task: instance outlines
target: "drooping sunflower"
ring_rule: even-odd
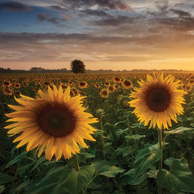
[[[133,112],[137,116],[140,123],[144,122],[145,127],[149,124],[149,128],[154,127],[157,125],[159,129],[165,128],[168,129],[168,126],[172,126],[171,120],[177,122],[177,115],[183,114],[183,108],[181,104],[185,103],[183,96],[186,92],[180,89],[178,89],[180,85],[180,81],[174,81],[174,76],[169,75],[164,78],[162,74],[155,75],[154,73],[154,77],[147,75],[147,80],[145,81],[141,80],[139,83],[141,87],[135,89],[136,91],[131,93],[130,97],[136,98],[129,102],[130,106],[135,108]]]
[[[8,134],[12,136],[21,133],[13,142],[21,142],[17,145],[17,149],[27,143],[26,151],[28,151],[37,148],[39,158],[45,149],[45,157],[50,161],[55,153],[56,160],[59,160],[63,154],[64,158],[70,158],[74,154],[79,153],[80,149],[78,145],[87,148],[87,146],[83,139],[94,141],[96,140],[91,136],[96,130],[89,124],[93,123],[97,123],[97,119],[93,117],[90,113],[85,112],[86,108],[82,107],[82,100],[84,97],[77,96],[72,98],[70,95],[70,86],[63,92],[61,85],[58,90],[54,84],[53,87],[53,91],[48,85],[48,91],[44,93],[41,89],[38,93],[39,98],[34,99],[20,94],[21,98],[15,98],[16,100],[21,106],[15,105],[10,105],[8,106],[16,111],[5,115],[12,118],[7,120],[7,122],[16,122],[5,127],[8,131],[9,129]]]
[[[98,84],[94,84],[94,87],[99,88],[100,88],[100,85]]]

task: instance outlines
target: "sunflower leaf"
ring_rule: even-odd
[[[42,156],[42,157],[38,159],[38,160],[35,164],[33,168],[32,168],[30,172],[31,172],[35,169],[44,161],[45,161],[45,156]]]
[[[26,157],[27,153],[26,151],[24,152],[23,152],[12,160],[7,163],[5,167],[6,168],[7,168],[12,165],[18,162]]]
[[[20,190],[21,192],[24,188],[25,189],[30,185],[31,181],[28,179],[26,180],[18,186],[12,190],[11,189],[10,194],[14,194],[21,193]]]
[[[91,180],[94,174],[95,170],[96,169],[92,166],[88,165],[89,166],[85,166],[81,167],[79,171],[73,171],[66,177],[62,183],[62,188],[66,189],[69,192],[67,193],[75,194],[80,193],[80,192]]]
[[[0,186],[0,193],[2,193],[4,191],[5,187],[4,186]]]
[[[142,138],[146,137],[146,135],[142,135],[136,134],[134,135],[128,135],[124,137],[127,139],[132,139],[136,141],[140,140]]]
[[[136,171],[136,169],[132,169],[128,171],[124,174],[124,177],[126,178],[124,178],[127,183],[128,184],[133,185],[137,185],[141,183],[147,178],[147,174],[145,173],[141,174],[137,174]]]
[[[179,127],[175,129],[170,131],[164,131],[164,133],[169,134],[181,134],[186,131],[189,131],[194,130],[194,128],[180,127]]]
[[[184,192],[194,192],[194,179],[190,170],[188,166],[188,162],[183,158],[181,159],[171,159],[167,161],[168,165],[170,165],[170,171],[163,169],[158,173],[157,178],[157,183],[163,188],[165,188],[170,190],[173,192],[177,193],[181,191]]]
[[[99,161],[92,164],[95,167],[96,171],[97,176],[98,175],[102,175],[108,177],[114,177],[119,173],[125,172],[123,171],[125,170],[119,167],[117,167],[111,162],[103,160],[104,161]]]
[[[162,155],[162,151],[159,149],[158,144],[156,144],[149,146],[149,145],[145,147],[139,151],[136,157],[135,163],[134,163],[137,176],[144,173],[144,172],[150,168],[151,168],[152,164],[156,162],[160,159]]]
[[[0,173],[0,184],[8,183],[13,181],[17,178],[16,177],[10,176],[6,174],[2,173]]]

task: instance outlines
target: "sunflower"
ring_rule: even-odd
[[[11,87],[12,84],[11,83],[9,80],[4,80],[3,82],[3,86],[6,87]]]
[[[21,85],[20,83],[14,83],[13,86],[18,89],[22,86]]]
[[[83,81],[78,84],[81,89],[87,88],[88,85],[86,81]]]
[[[101,97],[106,98],[108,97],[109,93],[110,92],[106,89],[102,89],[100,92]]]
[[[192,89],[192,85],[190,84],[186,84],[184,88],[187,92],[190,92]]]
[[[110,82],[105,82],[104,85],[108,87],[110,84]]]
[[[109,88],[107,88],[110,93],[114,92],[115,88],[111,85],[109,86],[107,87]]]
[[[94,84],[94,87],[99,88],[100,88],[100,85],[98,84]]]
[[[125,108],[129,108],[129,102],[128,104],[129,100],[129,97],[127,96],[122,96],[121,100],[120,98],[120,103],[121,107]]]
[[[22,106],[10,105],[8,106],[16,111],[5,115],[12,118],[7,120],[7,122],[16,122],[5,127],[8,131],[9,129],[8,134],[12,136],[22,132],[13,142],[21,142],[17,145],[17,149],[27,143],[27,149],[25,150],[29,151],[35,148],[37,148],[39,158],[45,149],[45,157],[50,161],[55,153],[56,160],[59,160],[63,155],[65,159],[69,159],[72,155],[80,152],[80,149],[78,145],[87,148],[87,146],[83,139],[95,141],[91,135],[96,131],[89,123],[96,123],[97,119],[93,117],[90,113],[84,112],[87,108],[82,107],[82,100],[84,97],[77,96],[72,98],[70,95],[70,86],[63,92],[61,85],[58,90],[54,84],[53,87],[53,91],[48,85],[48,91],[45,93],[41,90],[38,91],[39,98],[34,99],[20,94],[21,98],[14,98]]]
[[[116,90],[120,87],[119,86],[118,84],[113,84],[114,89]]]
[[[13,95],[13,90],[10,88],[6,88],[8,87],[4,88],[3,89],[3,94],[7,95],[5,96],[9,96]]]
[[[119,83],[121,82],[121,78],[119,77],[114,77],[113,80],[114,82]]]
[[[190,79],[189,82],[190,84],[194,85],[194,79]]]
[[[128,81],[127,79],[123,81],[122,84],[124,88],[129,89],[133,86],[133,84],[129,79]]]
[[[183,114],[183,108],[181,104],[185,103],[183,96],[186,92],[182,90],[178,89],[180,82],[178,81],[174,82],[174,76],[169,75],[163,79],[163,74],[159,75],[154,75],[154,77],[147,75],[147,81],[140,80],[140,88],[136,88],[135,90],[130,96],[135,99],[129,102],[130,106],[135,108],[133,112],[139,119],[140,123],[145,122],[144,124],[146,127],[150,121],[149,128],[154,127],[157,125],[159,129],[166,128],[168,129],[168,125],[172,126],[171,119],[177,122],[177,115]]]

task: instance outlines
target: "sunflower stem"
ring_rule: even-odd
[[[127,122],[127,126],[129,131],[130,136],[132,136],[132,131],[130,126],[129,115],[130,114],[126,113]]]
[[[158,167],[159,173],[162,169],[162,165],[163,157],[163,147],[162,142],[163,144],[162,135],[162,129],[158,129],[158,140],[159,148],[161,151],[161,157],[159,161],[158,162]],[[162,189],[158,184],[158,194],[162,194]]]
[[[78,161],[76,153],[73,158],[75,166],[77,173],[80,169],[80,167]]]
[[[101,117],[100,124],[101,131],[100,134],[101,144],[100,148],[101,146],[100,150],[101,148],[101,154],[102,152],[103,159],[105,159],[104,146],[104,141],[103,130],[103,126],[102,119]]]
[[[78,160],[76,153],[73,158],[73,159],[75,166],[77,172],[79,172],[80,168]],[[80,194],[84,194],[84,192],[85,191],[81,190]]]

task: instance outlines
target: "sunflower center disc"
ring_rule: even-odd
[[[66,136],[72,132],[75,128],[76,123],[76,119],[72,112],[68,108],[63,106],[57,105],[51,106],[53,105],[47,105],[47,107],[46,107],[40,111],[37,117],[37,120],[38,124],[43,131],[48,134],[55,137],[61,137]]]
[[[132,82],[126,81],[123,83],[127,86],[130,86],[132,84],[130,83]]]
[[[171,100],[171,96],[169,92],[166,88],[160,87],[153,87],[149,89],[148,89],[145,96],[146,103],[149,108],[150,109],[155,112],[162,112],[166,110],[169,106]]]

